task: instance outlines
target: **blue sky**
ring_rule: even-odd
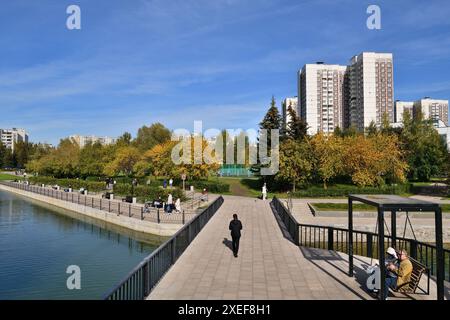
[[[425,96],[444,99],[450,99],[450,5],[447,0],[423,1],[299,0],[295,1],[255,0],[180,0],[95,0],[56,0],[24,1],[1,1],[0,10],[0,127],[23,127],[29,131],[31,141],[57,143],[60,138],[73,134],[88,134],[117,136],[128,130],[134,137],[139,127],[158,121],[172,129],[183,128],[193,131],[193,120],[203,120],[203,128],[256,128],[267,109],[272,95],[280,102],[283,97],[297,95],[296,71],[306,63],[321,61],[345,65],[352,56],[363,51],[392,52],[394,56],[394,75],[395,99],[412,100]],[[66,8],[72,4],[80,5],[82,30],[66,29]],[[381,30],[370,30],[366,28],[367,8],[371,3],[381,6]]]

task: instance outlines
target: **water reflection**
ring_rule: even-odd
[[[97,299],[126,275],[129,271],[168,238],[133,231],[73,212],[9,193],[0,191],[0,260],[0,299]],[[79,265],[82,271],[82,290],[68,290],[65,285],[68,276],[65,272],[67,266],[72,264]]]

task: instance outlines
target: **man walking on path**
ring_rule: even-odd
[[[230,222],[229,226],[229,230],[231,230],[232,244],[233,251],[234,257],[238,256],[239,245],[239,241],[241,236],[242,224],[240,220],[238,220],[237,214],[233,214],[233,220]]]

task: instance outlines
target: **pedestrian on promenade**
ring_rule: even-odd
[[[173,183],[173,179],[171,178],[170,177],[169,183],[169,187],[172,188]]]
[[[229,226],[229,230],[231,230],[232,244],[232,246],[234,257],[238,257],[239,245],[239,241],[241,236],[242,224],[240,220],[238,220],[238,218],[237,214],[233,214],[233,220],[231,220]]]
[[[175,209],[177,213],[180,213],[181,211],[181,202],[180,198],[177,198],[176,202],[175,203]]]
[[[173,207],[172,208],[173,204],[173,197],[171,193],[169,193],[167,203],[167,211],[170,215],[171,214]]]
[[[163,188],[166,189],[167,187],[167,181],[165,178],[163,181]]]
[[[266,184],[265,182],[262,188],[262,199],[265,200],[266,200],[267,194],[267,189]]]

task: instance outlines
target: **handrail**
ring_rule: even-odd
[[[347,253],[347,249],[348,229],[338,227],[308,224],[298,223],[293,216],[289,213],[280,200],[275,197],[273,199],[274,207],[281,218],[287,215],[292,219],[291,225],[295,223],[299,230],[294,231],[288,228],[291,235],[296,245],[338,251]],[[406,249],[412,258],[423,264],[431,271],[431,275],[436,275],[436,246],[425,242],[403,237],[396,237],[396,244]],[[373,232],[367,231],[353,230],[353,250],[355,254],[372,258],[377,258],[379,252],[376,249],[378,245],[376,240],[379,235]],[[444,249],[445,274],[444,277],[446,281],[450,281],[450,249]],[[388,246],[392,238],[390,235],[384,235],[384,240],[385,246]]]
[[[203,211],[188,223],[186,224],[169,239],[160,246],[141,262],[120,282],[104,296],[104,300],[132,300],[134,299],[141,300],[148,296],[152,290],[163,276],[176,261],[206,224],[209,220],[217,211],[225,200],[220,196]]]
[[[196,214],[195,212],[191,212],[190,208],[184,208],[181,213],[164,214],[164,210],[162,209],[150,207],[146,212],[142,206],[134,205],[130,203],[90,196],[75,192],[67,192],[50,188],[46,188],[39,186],[21,183],[6,181],[0,181],[0,184],[21,190],[30,192],[64,201],[97,209],[114,214],[128,216],[128,217],[158,223],[173,223],[182,224]]]

